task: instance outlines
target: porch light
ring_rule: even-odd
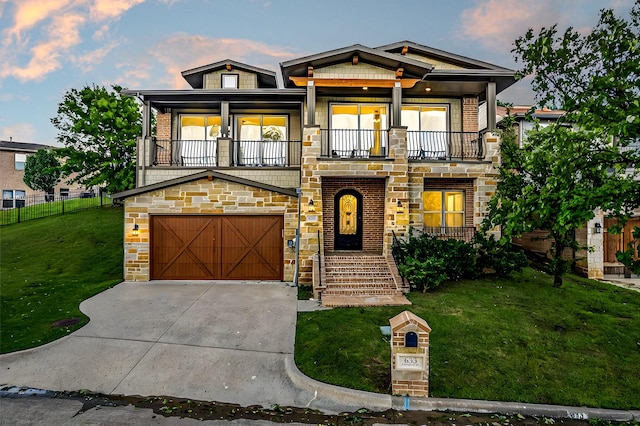
[[[362,89],[362,90],[367,91],[368,89],[368,87],[367,86],[363,86]]]
[[[308,205],[308,212],[315,212],[315,207],[313,199],[310,199]]]
[[[426,92],[431,92],[432,88],[429,86],[428,85],[425,89]]]
[[[397,205],[397,213],[402,213],[404,212],[404,208],[403,204],[399,198],[397,201],[396,207]]]
[[[136,223],[133,228],[132,233],[133,236],[136,237],[139,235],[139,225]]]
[[[601,234],[602,232],[602,225],[598,222],[596,222],[594,226],[594,230],[596,234]]]

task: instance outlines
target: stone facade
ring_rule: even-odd
[[[282,215],[284,219],[283,251],[284,255],[284,281],[293,281],[295,266],[295,251],[286,246],[286,240],[295,239],[297,224],[297,198],[291,196],[220,179],[202,179],[158,190],[127,197],[125,201],[124,259],[125,281],[148,281],[150,277],[150,215],[177,215],[181,214],[198,215],[247,214],[264,215]],[[133,235],[133,228],[137,224],[140,230],[137,236]]]

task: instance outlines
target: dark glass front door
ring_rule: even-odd
[[[360,193],[354,190],[342,190],[337,193],[335,197],[334,204],[335,215],[334,224],[335,233],[334,246],[334,250],[362,250],[362,225],[363,219],[362,196]]]

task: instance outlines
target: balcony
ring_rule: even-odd
[[[321,129],[321,136],[322,140],[321,157],[332,158],[386,158],[388,154],[388,130],[371,130],[349,129]]]
[[[440,161],[461,160],[482,160],[485,156],[485,148],[483,139],[479,132],[424,131],[407,131],[407,145],[408,159],[415,161]]]
[[[225,167],[298,167],[301,163],[301,141],[279,141],[267,140],[245,141],[231,141],[226,140],[155,140],[153,146],[153,166],[191,167],[198,168]],[[228,155],[223,154],[221,146],[228,146]]]

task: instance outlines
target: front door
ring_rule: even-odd
[[[335,215],[334,222],[335,233],[334,246],[334,250],[362,250],[362,224],[363,220],[362,195],[357,191],[348,189],[340,191],[336,194],[334,202]]]

